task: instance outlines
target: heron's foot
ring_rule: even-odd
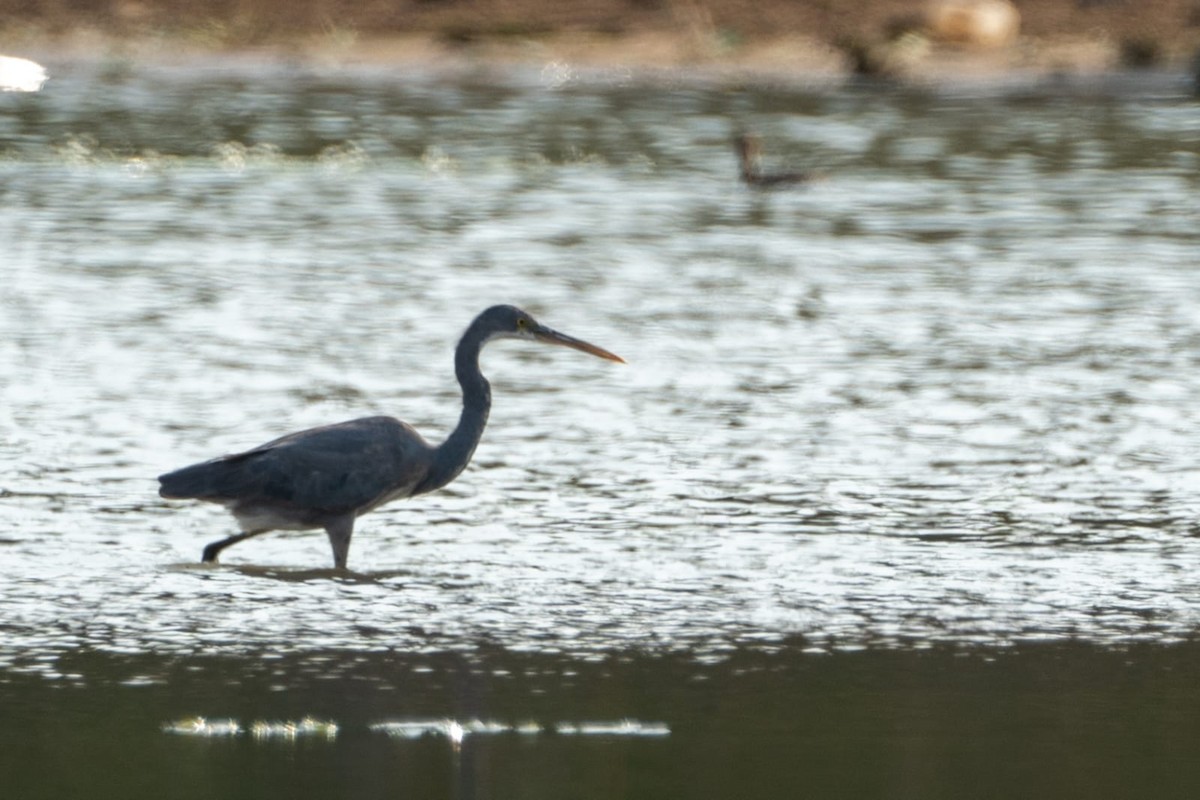
[[[213,563],[217,562],[219,553],[228,547],[241,541],[266,532],[266,530],[253,530],[255,531],[242,532],[209,544],[204,549],[202,556],[202,563]]]
[[[220,553],[229,545],[239,540],[242,536],[232,536],[224,539],[212,542],[205,546],[202,553],[202,563],[209,563],[214,564],[218,562]]]

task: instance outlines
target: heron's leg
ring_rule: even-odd
[[[202,556],[202,562],[207,563],[212,562],[216,562],[221,551],[229,546],[237,543],[251,537],[267,532],[266,530],[255,530],[257,531],[244,532],[230,536],[224,539],[211,543],[204,548]]]
[[[333,552],[335,568],[342,569],[346,568],[347,559],[355,518],[353,514],[348,514],[330,521],[325,527]]]

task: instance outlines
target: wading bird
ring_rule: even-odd
[[[752,134],[742,134],[735,138],[735,149],[739,158],[740,176],[743,182],[754,188],[772,188],[809,183],[817,178],[815,174],[807,172],[786,172],[764,173],[760,167],[761,141],[757,136]]]
[[[222,504],[234,515],[242,532],[210,544],[203,549],[202,561],[214,562],[225,547],[272,530],[325,529],[331,543],[335,567],[345,569],[355,518],[389,502],[436,490],[453,481],[468,464],[484,431],[491,404],[490,386],[479,367],[478,358],[484,345],[497,338],[517,338],[570,347],[611,361],[625,362],[613,353],[540,324],[527,313],[510,305],[491,306],[472,321],[455,351],[455,371],[464,399],[459,423],[446,440],[438,446],[429,445],[411,425],[387,416],[367,417],[293,433],[250,450],[201,463],[159,476],[161,497],[172,499],[196,499]]]

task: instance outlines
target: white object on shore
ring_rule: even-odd
[[[936,40],[954,43],[964,46],[982,48],[996,48],[1011,44],[1018,37],[1020,26],[1020,13],[1010,0],[932,0],[927,4],[926,18],[929,35]]]
[[[41,65],[31,60],[16,57],[0,56],[0,91],[10,91],[33,92],[40,91],[47,78],[47,73]]]

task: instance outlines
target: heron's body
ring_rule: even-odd
[[[336,567],[345,568],[355,518],[386,503],[441,488],[458,476],[470,460],[485,427],[491,403],[490,385],[479,370],[478,359],[482,347],[491,339],[510,336],[569,346],[612,360],[622,360],[610,353],[537,324],[528,314],[510,306],[494,306],[478,316],[461,339],[455,355],[456,375],[463,390],[463,410],[457,427],[443,443],[433,447],[409,424],[387,416],[368,417],[293,433],[244,452],[214,459],[159,476],[161,497],[175,499],[198,499],[224,505],[237,520],[242,532],[206,546],[202,560],[215,562],[222,548],[270,530],[325,529],[330,539]]]
[[[410,425],[389,417],[368,417],[290,434],[246,452],[225,456],[160,476],[163,497],[209,500],[226,506],[245,530],[270,529],[301,530],[322,527],[347,514],[357,516],[391,500],[416,494],[423,478],[428,474],[434,451]]]

